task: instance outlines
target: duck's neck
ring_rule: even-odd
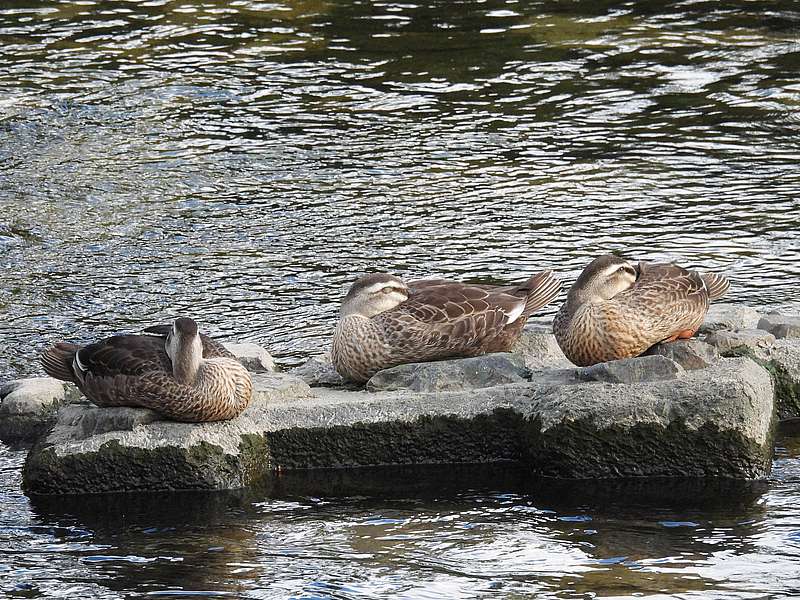
[[[571,318],[581,307],[602,301],[602,299],[593,294],[590,293],[589,290],[579,289],[581,290],[570,290],[566,301],[559,312],[566,318]]]
[[[196,381],[201,370],[203,362],[202,351],[202,346],[197,339],[197,343],[188,344],[179,351],[173,363],[173,374],[176,380],[187,385],[193,385]]]

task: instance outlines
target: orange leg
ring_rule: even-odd
[[[689,329],[680,331],[662,341],[665,343],[675,341],[678,339],[689,339],[695,335],[696,330]]]

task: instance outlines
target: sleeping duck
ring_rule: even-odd
[[[522,284],[503,287],[465,284],[446,280],[420,280],[407,283],[395,276],[383,273],[371,274],[360,278],[352,285],[341,306],[340,317],[333,336],[331,356],[334,367],[344,379],[355,382],[365,382],[377,371],[402,364],[458,357],[470,357],[492,352],[508,351],[518,338],[528,317],[554,299],[559,292],[561,283],[550,270],[533,276]]]
[[[74,383],[90,401],[99,406],[128,406],[149,408],[171,420],[191,422],[219,421],[234,418],[248,406],[252,395],[252,383],[249,372],[223,347],[198,331],[198,324],[190,318],[178,318],[171,324],[144,329],[149,335],[116,335],[85,346],[60,342],[44,352],[41,358],[45,371],[54,378]]]
[[[657,343],[690,338],[696,333],[703,321],[711,301],[718,299],[728,291],[729,282],[724,276],[712,273],[700,273],[674,265],[641,262],[635,265],[617,256],[608,254],[594,259],[584,270],[570,289],[566,300],[554,320],[553,331],[561,348],[568,359],[578,366],[587,366],[602,362],[638,356]]]

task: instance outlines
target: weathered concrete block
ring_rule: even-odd
[[[286,375],[255,375],[256,396],[251,406],[235,420],[219,423],[187,424],[109,415],[114,409],[96,409],[96,415],[81,417],[73,406],[61,413],[54,430],[29,453],[24,472],[24,487],[30,494],[62,494],[136,490],[215,489],[245,486],[278,470],[348,468],[361,466],[517,462],[531,474],[568,478],[707,476],[748,479],[767,476],[771,465],[773,425],[773,389],[770,375],[750,359],[725,359],[704,370],[678,373],[675,379],[634,383],[626,385],[589,382],[566,384],[533,381],[462,391],[426,393],[408,391],[371,393],[308,387],[302,380]],[[113,431],[101,423],[101,412],[125,424]],[[93,419],[90,427],[81,420]]]
[[[67,406],[59,412],[56,424],[47,436],[39,440],[27,457],[24,472],[24,485],[32,494],[70,494],[124,491],[143,491],[189,489],[229,489],[245,487],[269,472],[269,451],[265,444],[264,431],[270,428],[271,405],[289,401],[300,404],[310,398],[310,388],[298,378],[277,374],[254,374],[254,395],[252,404],[237,418],[229,421],[198,424],[164,421],[152,410],[126,407],[102,408],[86,403]],[[285,413],[292,414],[292,408],[284,405]]]
[[[249,371],[253,373],[272,372],[276,370],[274,359],[266,349],[254,343],[223,343],[224,348],[232,353],[241,364]]]
[[[537,325],[529,325],[523,331],[519,339],[512,348],[512,352],[520,355],[524,358],[526,366],[531,369],[552,368],[569,368],[574,366],[566,357],[557,342],[555,337],[552,333],[552,329]]]
[[[687,370],[703,369],[711,365],[720,359],[719,351],[712,345],[696,339],[690,339],[658,344],[650,348],[644,355],[659,355],[664,356],[672,360]]]
[[[709,344],[717,348],[720,353],[724,354],[741,347],[749,348],[754,350],[768,348],[775,342],[775,336],[761,329],[745,329],[741,330],[733,331],[720,330],[706,336],[705,341]]]
[[[325,386],[331,387],[344,385],[344,380],[336,371],[331,361],[330,354],[326,353],[309,358],[305,363],[290,370],[289,373],[300,378],[312,387]]]
[[[756,328],[760,317],[759,312],[752,308],[747,306],[721,303],[715,303],[710,306],[703,323],[698,331],[701,333],[709,333],[723,329],[727,330],[750,329]]]
[[[800,338],[800,316],[789,316],[776,313],[769,313],[760,319],[757,326],[758,328],[769,332],[777,338]]]
[[[37,377],[11,381],[0,386],[0,440],[8,445],[21,446],[31,444],[55,422],[56,413],[59,407],[78,398],[80,394],[75,386],[49,377]]]
[[[522,382],[527,372],[525,361],[521,355],[506,353],[496,353],[477,357],[422,363],[411,363],[379,371],[367,382],[366,389],[373,392],[380,391],[407,390],[421,392],[434,392],[466,390]]]
[[[630,383],[676,379],[684,370],[680,365],[665,356],[657,355],[648,355],[596,364],[589,367],[578,369],[578,378],[584,381],[595,381],[611,383]]]

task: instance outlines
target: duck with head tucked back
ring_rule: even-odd
[[[171,420],[190,422],[218,421],[234,418],[246,408],[252,398],[252,381],[249,373],[224,347],[198,332],[197,323],[190,318],[177,318],[172,324],[144,329],[151,335],[116,335],[82,347],[74,344],[59,343],[44,352],[41,361],[46,372],[57,379],[73,382],[91,402],[99,406],[127,406],[148,408]]]
[[[406,283],[398,277],[383,273],[372,274],[360,278],[351,287],[343,301],[339,320],[333,338],[331,356],[334,367],[345,380],[362,383],[380,370],[406,363],[430,361],[458,357],[470,357],[492,352],[508,351],[519,336],[528,317],[554,299],[560,290],[560,283],[550,270],[533,276],[522,284],[503,287],[465,284],[446,280],[422,280]]]
[[[566,301],[557,313],[553,326],[554,335],[567,358],[578,366],[587,366],[602,362],[638,356],[657,343],[690,338],[697,332],[705,317],[710,302],[723,296],[729,288],[729,282],[724,276],[712,273],[700,273],[674,265],[641,262],[635,265],[617,256],[608,254],[594,259],[584,270],[570,289]]]

